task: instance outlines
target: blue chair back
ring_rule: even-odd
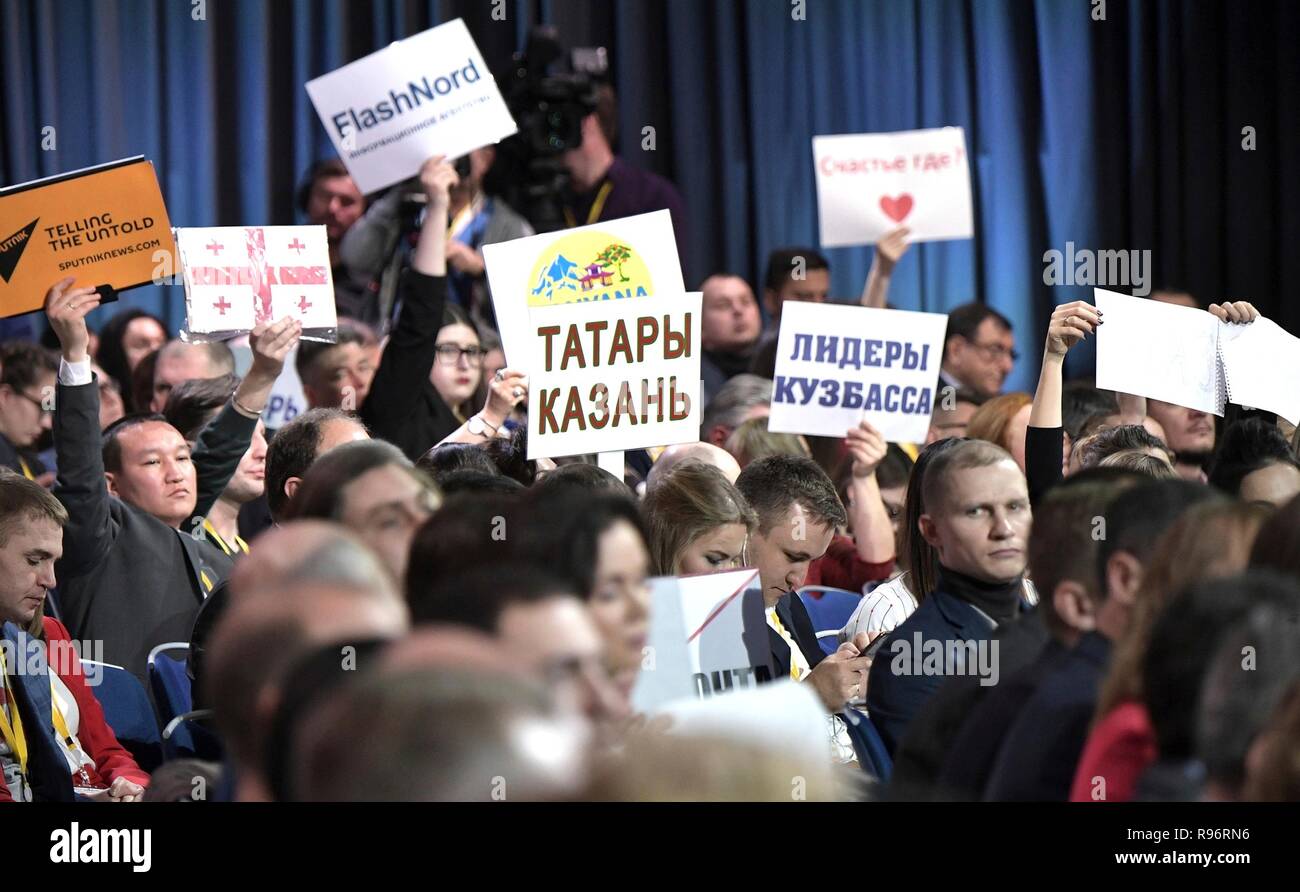
[[[153,648],[148,659],[148,672],[154,700],[158,712],[159,724],[164,727],[177,716],[190,712],[193,708],[191,683],[187,672],[188,642],[172,642]],[[179,656],[171,656],[166,651],[172,651]]]
[[[823,636],[819,633],[838,631],[846,625],[862,598],[861,593],[826,586],[806,586],[798,592],[812,622],[814,629],[819,635],[819,644],[827,655],[834,653],[838,646],[838,641],[834,635]]]
[[[846,707],[846,711],[852,711],[852,718],[856,718],[857,722],[846,720],[848,731],[861,767],[876,778],[883,784],[888,782],[892,771],[892,759],[879,734],[872,724],[868,715],[851,707]]]
[[[191,758],[220,763],[224,758],[224,748],[220,737],[211,726],[212,710],[199,710],[176,716],[163,731],[163,747],[165,759]]]
[[[82,660],[88,677],[93,679],[94,673],[99,672],[99,683],[90,687],[104,711],[105,718],[118,740],[133,756],[142,769],[152,772],[162,761],[162,741],[154,711],[144,687],[137,678],[120,666],[88,660]]]

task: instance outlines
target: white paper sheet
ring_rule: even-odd
[[[1300,339],[1291,335],[1271,320],[1262,317],[1249,324],[1220,324],[1219,341],[1228,401],[1240,405],[1273,412],[1295,424],[1300,424]]]

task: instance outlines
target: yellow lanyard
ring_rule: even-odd
[[[447,236],[449,240],[458,232],[467,225],[472,218],[480,211],[483,201],[481,193],[470,202],[457,214],[448,227]]]
[[[27,773],[28,750],[17,701],[8,677],[4,662],[3,648],[0,648],[0,673],[4,678],[4,686],[9,717],[5,717],[4,710],[0,708],[0,734],[19,763],[20,771],[25,778]]]
[[[23,457],[19,454],[18,459],[24,476],[29,480],[35,480],[35,476],[27,463]]]
[[[607,181],[600,188],[587,216],[586,226],[596,223],[613,188],[612,183]],[[566,222],[569,227],[577,226],[576,220],[570,210],[566,207],[564,211]]]
[[[205,519],[203,523],[203,527],[211,536],[227,556],[232,555],[233,551],[209,520]],[[237,533],[234,538],[236,549],[245,554],[249,553],[249,548],[245,540],[244,541]],[[210,582],[208,583],[209,591],[211,588]],[[206,574],[204,574],[206,583]]]

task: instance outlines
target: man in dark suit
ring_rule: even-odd
[[[952,675],[978,674],[984,683],[997,683],[998,662],[988,643],[995,628],[1013,619],[1021,610],[1031,513],[1025,477],[1008,452],[987,441],[969,440],[957,444],[935,458],[925,473],[922,496],[925,512],[919,519],[920,531],[937,552],[940,567],[936,588],[907,620],[892,631],[871,668],[868,690],[868,713],[892,755],[912,719],[946,679]]]
[[[847,524],[847,515],[830,478],[810,459],[780,455],[753,462],[744,469],[735,483],[759,517],[758,529],[749,538],[750,557],[759,569],[771,645],[774,677],[810,682],[829,711],[838,712],[850,700],[861,696],[870,659],[858,655],[866,645],[866,633],[859,634],[857,641],[843,644],[835,654],[827,657],[820,648],[812,622],[797,593],[807,575],[809,564],[824,554],[837,528]]]
[[[231,560],[202,534],[202,515],[223,490],[244,452],[286,355],[300,335],[301,324],[289,319],[253,330],[254,364],[227,407],[201,435],[195,455],[210,454],[209,473],[199,473],[183,435],[158,415],[129,415],[99,434],[99,394],[89,364],[85,315],[99,305],[99,296],[89,287],[73,288],[71,276],[52,286],[46,298],[46,313],[62,347],[54,431],[59,474],[54,494],[68,510],[63,556],[56,571],[60,582],[60,603],[73,635],[103,641],[105,658],[144,679],[149,649],[164,642],[187,640],[200,603],[231,568]]]

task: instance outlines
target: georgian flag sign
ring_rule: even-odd
[[[226,336],[250,331],[258,324],[292,316],[302,321],[304,338],[333,341],[337,323],[326,227],[312,226],[222,227],[184,228],[175,230],[186,293],[187,333],[208,336]]]

